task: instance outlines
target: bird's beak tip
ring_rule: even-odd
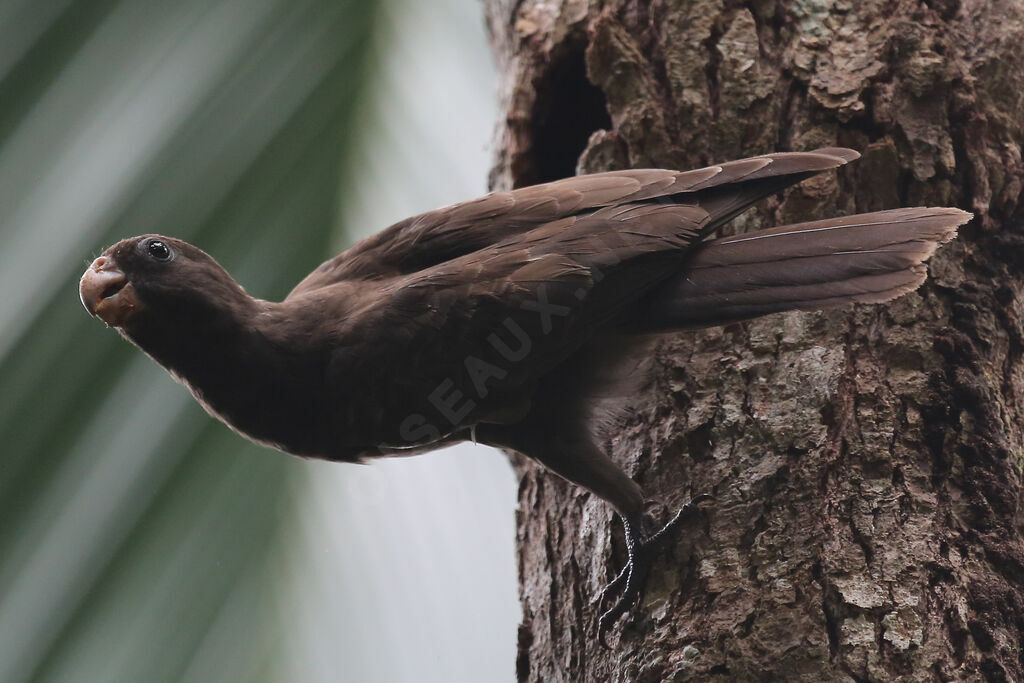
[[[119,268],[112,257],[103,255],[95,259],[80,279],[80,295],[83,305],[90,314],[103,320],[108,326],[115,327],[122,325],[141,308],[132,286],[124,272]]]

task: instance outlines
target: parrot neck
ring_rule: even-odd
[[[323,371],[307,366],[310,357],[287,347],[286,340],[275,339],[274,331],[280,327],[280,305],[246,296],[247,301],[224,307],[214,315],[161,316],[159,324],[134,327],[121,333],[189,389],[207,412],[242,434],[254,440],[294,454],[307,454],[316,436],[313,408],[318,399],[315,392]]]

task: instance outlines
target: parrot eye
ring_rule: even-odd
[[[154,259],[158,261],[165,262],[171,260],[173,253],[169,246],[164,241],[153,239],[147,242],[145,246],[146,252]]]

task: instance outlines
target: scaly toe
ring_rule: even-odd
[[[600,593],[597,603],[598,611],[602,611],[615,592],[622,591],[619,597],[612,606],[602,613],[598,621],[598,634],[599,642],[608,649],[606,637],[612,626],[639,601],[655,558],[664,544],[677,530],[680,524],[692,513],[698,510],[699,503],[710,500],[712,496],[704,494],[689,501],[680,508],[670,521],[653,534],[637,537],[634,528],[640,528],[640,520],[634,520],[632,524],[628,521],[624,520],[629,557],[626,564],[617,576]]]

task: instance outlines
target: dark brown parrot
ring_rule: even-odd
[[[208,412],[251,439],[300,456],[346,461],[425,451],[465,439],[518,451],[609,502],[624,521],[628,564],[601,596],[621,595],[597,622],[600,638],[637,601],[657,547],[695,505],[693,500],[659,531],[652,533],[641,489],[601,449],[632,393],[645,378],[644,341],[655,334],[726,323],[792,309],[816,309],[853,302],[884,302],[914,289],[927,277],[923,262],[972,215],[953,208],[906,208],[798,224],[714,240],[715,231],[754,202],[817,173],[834,169],[860,156],[850,149],[828,148],[806,153],[771,154],[686,172],[649,169],[593,174],[487,196],[403,220],[320,265],[280,303],[252,298],[213,258],[194,246],[170,237],[148,235],[122,240],[98,256],[80,280],[83,305],[158,362],[187,387]]]

